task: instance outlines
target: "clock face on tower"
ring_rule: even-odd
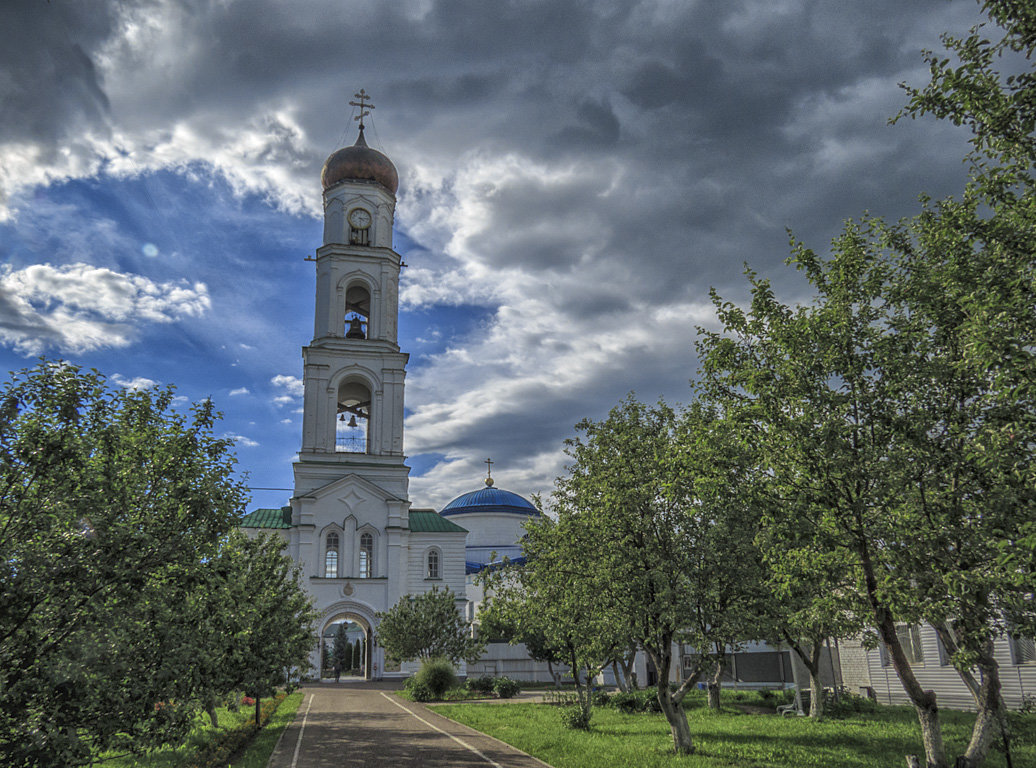
[[[353,228],[362,230],[369,228],[372,220],[369,212],[361,208],[356,208],[348,213],[348,221]]]

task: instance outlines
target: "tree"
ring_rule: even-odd
[[[474,663],[484,650],[485,642],[472,636],[470,623],[462,618],[457,608],[456,599],[451,590],[434,588],[430,591],[414,596],[405,596],[388,611],[379,613],[378,635],[380,644],[392,658],[403,661],[441,657],[455,664],[463,659]]]
[[[351,642],[349,641],[344,623],[338,623],[336,627],[332,643],[331,657],[333,666],[335,666],[341,671],[347,671],[352,668],[353,650]]]
[[[265,531],[254,539],[236,529],[227,538],[216,557],[206,563],[207,587],[198,603],[210,618],[203,625],[208,631],[209,656],[204,681],[215,695],[223,695],[242,690],[255,700],[257,725],[261,698],[271,696],[276,688],[285,686],[293,671],[301,673],[309,668],[309,653],[316,639],[313,624],[317,617],[310,598],[300,584],[301,569],[284,551],[283,539]]]
[[[1031,623],[1031,581],[1019,584],[1017,566],[997,562],[997,555],[1012,546],[1033,516],[1032,387],[998,387],[986,360],[972,355],[989,329],[971,323],[974,288],[1002,251],[995,244],[976,249],[976,231],[960,225],[975,209],[946,201],[895,228],[875,219],[862,228],[850,223],[826,262],[799,245],[794,257],[818,292],[813,306],[792,310],[778,303],[765,281],[755,281],[750,311],[717,303],[727,334],[706,335],[701,350],[712,393],[722,393],[728,408],[742,410],[777,498],[767,526],[786,552],[774,558],[784,569],[804,562],[800,579],[840,561],[851,579],[838,593],[844,610],[851,610],[875,628],[918,714],[928,763],[946,765],[935,696],[918,682],[900,642],[896,622],[929,621],[936,627],[966,680],[976,664],[982,683],[970,682],[980,712],[964,764],[977,766],[989,745],[990,724],[999,720],[999,682],[991,645],[1009,617]],[[1036,334],[1000,324],[998,331],[1023,349],[1033,349]],[[1013,382],[1029,374],[1011,370],[1011,357],[1000,361],[998,376]],[[999,312],[1014,317],[1018,308],[1003,304]]]
[[[971,741],[957,764],[974,767],[984,759],[997,722],[1008,748],[992,640],[1007,629],[1033,627],[1036,553],[1034,380],[1036,342],[1033,167],[1036,156],[1036,80],[1030,64],[1036,39],[1036,13],[1026,4],[993,0],[981,4],[1003,36],[991,43],[982,26],[963,38],[943,37],[957,64],[926,51],[933,79],[925,88],[912,90],[905,116],[935,115],[972,128],[971,177],[959,199],[922,200],[922,213],[893,226],[879,219],[848,225],[826,262],[799,245],[794,258],[820,293],[816,308],[793,311],[776,302],[766,284],[756,281],[750,313],[720,305],[729,337],[707,339],[706,367],[725,381],[727,399],[753,415],[784,494],[785,517],[811,515],[817,534],[799,547],[815,553],[844,551],[854,556],[857,591],[920,718],[928,765],[946,766],[935,697],[919,686],[896,635],[895,621],[931,622],[976,701],[978,714]]]
[[[670,726],[677,752],[694,750],[687,718],[679,704],[701,674],[711,670],[710,699],[718,707],[718,680],[727,651],[748,636],[759,597],[755,570],[759,559],[752,542],[756,529],[751,508],[735,491],[742,465],[735,447],[712,414],[698,405],[678,412],[664,403],[650,408],[630,396],[599,423],[587,420],[576,426],[585,436],[569,440],[568,452],[573,461],[552,497],[552,509],[558,518],[529,523],[524,549],[539,576],[539,595],[562,601],[565,614],[589,611],[575,641],[592,649],[603,664],[634,642],[645,650],[658,672],[658,703]],[[669,685],[674,643],[691,643],[698,652],[697,667],[674,692]]]
[[[128,391],[108,388],[103,377],[60,362],[45,362],[17,374],[0,390],[0,762],[12,766],[82,765],[98,751],[115,748],[141,749],[176,740],[189,728],[194,706],[206,692],[205,684],[190,672],[193,660],[208,650],[197,646],[191,613],[180,609],[202,580],[198,574],[205,559],[217,556],[219,541],[234,524],[247,496],[234,475],[232,441],[214,436],[217,415],[210,401],[195,405],[188,416],[172,411],[173,390]]]
[[[770,597],[763,601],[765,605],[759,635],[779,645],[786,644],[808,670],[810,685],[810,717],[819,721],[825,714],[824,689],[821,676],[822,650],[828,639],[856,635],[863,629],[861,617],[864,613],[852,577],[854,570],[850,556],[844,551],[818,551],[811,546],[812,538],[803,528],[811,525],[807,519],[791,519],[783,515],[766,515],[757,542],[761,549],[765,566],[765,588]],[[804,537],[807,543],[804,548],[798,545]]]
[[[596,557],[596,541],[585,528],[572,524],[570,519],[543,516],[526,522],[523,543],[524,562],[483,571],[480,577],[487,597],[478,614],[490,628],[506,627],[512,630],[515,638],[530,638],[541,648],[544,655],[568,665],[572,674],[579,713],[568,722],[573,727],[588,729],[592,718],[592,695],[593,681],[613,656],[621,635],[622,622],[613,620],[608,603],[595,593],[595,583],[586,565]]]
[[[488,594],[480,607],[478,617],[478,633],[487,638],[505,638],[511,644],[523,643],[530,659],[547,664],[549,673],[556,686],[560,687],[561,675],[554,665],[565,664],[564,649],[553,646],[548,635],[544,614],[525,592],[505,589],[504,593],[499,595]],[[492,575],[505,575],[512,584],[515,574],[507,572],[502,567],[484,572],[481,582],[484,587],[491,588],[501,582]]]

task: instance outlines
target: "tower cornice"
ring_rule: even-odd
[[[374,246],[360,246],[335,243],[327,243],[316,250],[316,260],[319,261],[326,258],[357,260],[373,262],[389,261],[398,266],[401,262],[401,255],[390,248]]]

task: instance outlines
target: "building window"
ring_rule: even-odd
[[[427,556],[427,578],[432,579],[440,579],[440,556],[438,550],[431,550]]]
[[[326,536],[325,559],[325,578],[336,578],[338,574],[339,542],[338,533],[332,532]]]
[[[1023,664],[1036,662],[1036,638],[1021,636],[1012,636],[1011,641],[1013,664]]]
[[[373,577],[373,536],[369,533],[363,533],[360,538],[359,565],[359,577],[364,579]]]
[[[908,662],[913,665],[920,665],[924,664],[924,659],[919,626],[915,624],[897,626],[896,632],[904,653]]]

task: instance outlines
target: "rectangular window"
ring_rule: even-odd
[[[941,638],[937,632],[937,642],[939,658],[939,666],[948,666],[950,663],[950,656]]]
[[[1036,638],[1021,636],[1015,636],[1011,638],[1012,653],[1014,664],[1024,664],[1036,662]]]
[[[896,632],[904,653],[908,662],[913,665],[920,665],[924,664],[924,659],[920,633],[920,626],[911,624],[913,625],[897,625]]]

